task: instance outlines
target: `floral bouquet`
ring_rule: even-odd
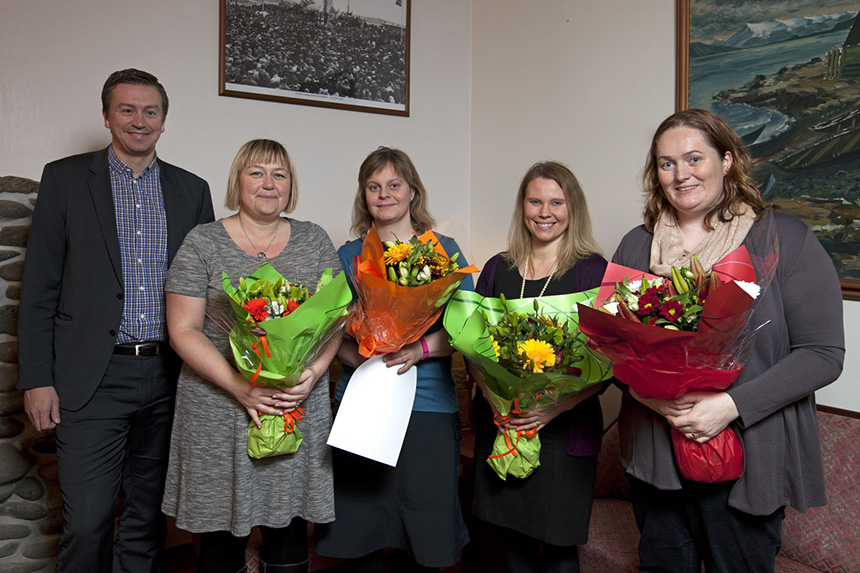
[[[614,363],[614,376],[644,397],[672,400],[694,391],[718,391],[727,389],[740,374],[754,329],[748,325],[752,307],[775,268],[775,258],[765,262],[767,268],[757,284],[754,267],[746,247],[739,247],[713,266],[713,272],[708,275],[694,256],[689,267],[673,268],[671,280],[612,264],[608,266],[603,282],[606,304],[596,309],[580,305],[580,329],[588,336],[590,344]],[[691,440],[673,428],[672,437],[676,459],[683,476],[691,480],[710,483],[735,479],[743,472],[743,452],[740,442],[730,427],[703,444]]]
[[[250,384],[270,387],[295,385],[302,373],[336,337],[341,336],[351,298],[344,272],[333,278],[332,269],[326,269],[312,295],[305,286],[287,281],[267,262],[249,277],[239,279],[239,288],[232,287],[228,273],[222,273],[222,286],[233,307],[235,320],[229,336],[230,343],[237,368]],[[303,409],[298,408],[292,412],[284,412],[283,416],[260,415],[261,429],[251,422],[248,429],[248,454],[255,459],[296,452],[303,438],[297,426],[304,413]]]
[[[381,242],[374,225],[365,238],[360,258],[356,256],[354,282],[357,299],[349,315],[346,329],[357,341],[361,355],[366,357],[396,351],[405,345],[418,340],[439,317],[443,307],[465,276],[478,270],[474,265],[461,269],[456,263],[459,253],[449,257],[431,230],[406,242]]]
[[[498,413],[495,423],[501,428],[511,416],[536,408],[552,405],[564,398],[612,376],[611,363],[587,347],[585,336],[578,329],[577,303],[594,301],[598,288],[587,291],[573,294],[510,300],[486,297],[473,292],[457,291],[448,304],[443,321],[453,346],[464,354],[471,363],[481,371],[489,397]],[[509,475],[522,478],[528,477],[540,464],[540,440],[536,430],[525,432],[505,428],[496,438],[492,452],[487,461],[503,480]]]

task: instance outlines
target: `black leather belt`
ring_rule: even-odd
[[[113,354],[128,355],[142,357],[146,357],[157,356],[162,353],[162,346],[164,343],[157,341],[149,341],[145,342],[118,344],[114,346]]]

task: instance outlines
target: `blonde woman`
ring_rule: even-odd
[[[603,386],[595,385],[550,407],[538,408],[513,418],[504,427],[526,431],[540,430],[541,465],[527,478],[501,480],[489,464],[476,462],[473,513],[478,518],[501,528],[504,538],[505,563],[508,571],[578,571],[578,546],[587,540],[598,453],[603,429],[601,408],[596,394]],[[584,291],[599,285],[607,264],[594,240],[584,192],[570,169],[557,162],[548,161],[534,164],[524,176],[519,187],[509,234],[508,249],[492,258],[484,265],[475,292],[492,297],[503,295],[508,299],[548,296]],[[472,416],[476,427],[475,460],[484,460],[490,455],[497,431],[490,404],[478,395]]]
[[[252,387],[233,366],[228,333],[216,318],[234,316],[222,284],[222,271],[253,270],[268,262],[287,279],[313,286],[328,267],[340,272],[340,264],[329,236],[319,225],[284,216],[295,209],[298,199],[296,172],[290,156],[279,142],[255,139],[245,144],[236,155],[229,174],[226,205],[237,213],[210,224],[198,226],[187,237],[171,266],[166,287],[167,320],[171,343],[184,362],[179,380],[163,512],[176,518],[177,527],[200,535],[199,571],[206,573],[234,573],[245,569],[245,548],[253,526],[261,528],[263,570],[300,573],[308,569],[307,522],[322,523],[334,519],[331,456],[326,442],[331,424],[327,368],[339,346],[335,343],[304,371],[295,387]],[[294,454],[252,460],[247,453],[247,429],[250,421],[260,426],[258,412],[277,415],[294,410],[300,403],[306,414],[300,426],[304,441]]]

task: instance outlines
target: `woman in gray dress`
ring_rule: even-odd
[[[303,374],[295,387],[252,387],[225,357],[231,354],[224,319],[233,319],[229,301],[221,286],[222,270],[238,280],[267,262],[289,280],[313,287],[327,267],[338,273],[342,268],[330,239],[320,226],[282,216],[293,211],[298,198],[295,168],[283,145],[267,139],[246,142],[233,161],[228,181],[226,206],[239,212],[229,217],[193,229],[182,245],[169,272],[166,288],[167,321],[172,345],[184,362],[179,381],[163,512],[176,518],[177,527],[200,534],[198,571],[231,573],[244,570],[244,552],[252,527],[259,526],[263,539],[262,558],[269,572],[307,571],[307,521],[321,523],[334,520],[331,456],[325,442],[331,425],[327,367],[339,348],[336,340]],[[247,454],[247,431],[249,420],[260,426],[258,413],[280,415],[301,405],[307,414],[301,424],[303,440],[296,453],[255,460]]]

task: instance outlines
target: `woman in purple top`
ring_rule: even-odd
[[[505,427],[527,431],[538,428],[541,440],[541,465],[527,478],[501,480],[487,463],[480,462],[475,467],[473,514],[480,519],[503,528],[506,567],[508,571],[579,571],[577,545],[586,542],[591,511],[597,458],[603,429],[601,407],[596,395],[602,386],[595,385],[550,407],[536,409],[512,418]],[[565,166],[556,162],[540,162],[531,167],[520,184],[509,234],[508,250],[493,257],[485,264],[475,290],[482,295],[496,297],[502,294],[509,299],[566,294],[599,286],[607,263],[593,237],[585,196],[574,174]],[[476,428],[475,458],[482,461],[490,454],[497,430],[493,420],[492,406],[484,398],[476,397],[473,417]],[[478,385],[485,391],[479,378]]]

